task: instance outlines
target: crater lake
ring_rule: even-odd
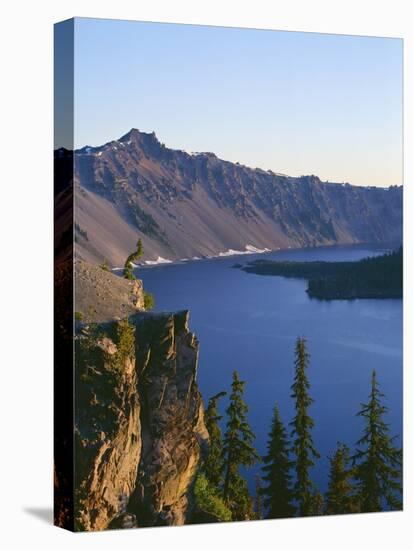
[[[190,310],[190,330],[195,333],[200,343],[198,381],[205,405],[210,397],[223,390],[229,392],[233,369],[238,370],[241,379],[246,381],[245,400],[249,407],[248,419],[256,436],[255,444],[259,453],[264,455],[274,404],[278,403],[284,425],[288,424],[294,416],[294,404],[290,396],[294,373],[294,346],[298,336],[306,337],[310,360],[308,375],[311,386],[310,393],[314,400],[309,412],[315,422],[313,433],[316,446],[321,455],[311,473],[314,482],[324,493],[328,480],[329,458],[339,441],[348,445],[352,452],[362,432],[363,422],[356,414],[368,399],[372,370],[376,369],[381,391],[386,395],[387,419],[393,435],[402,436],[402,299],[369,299],[322,301],[309,298],[306,292],[307,281],[247,273],[232,267],[236,263],[243,263],[259,258],[299,261],[353,261],[387,252],[389,247],[373,245],[351,245],[314,248],[281,250],[264,254],[210,259],[139,268],[135,270],[135,275],[143,280],[145,290],[155,295],[155,311],[173,311],[185,309]],[[260,470],[258,465],[245,472],[252,491],[254,486],[254,475]],[[223,414],[228,403],[225,397],[219,404]]]

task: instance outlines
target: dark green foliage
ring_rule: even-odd
[[[75,311],[74,318],[75,316],[75,321],[79,322],[83,320],[83,313],[79,311]]]
[[[398,250],[378,257],[367,258],[354,262],[327,262],[323,261],[305,262],[294,262],[290,261],[282,262],[267,260],[257,260],[242,268],[247,272],[265,275],[269,275],[308,279],[307,291],[310,297],[329,300],[336,299],[369,298],[402,298],[403,270],[403,252],[401,247]]]
[[[385,501],[392,511],[402,509],[401,497],[402,493],[402,451],[393,445],[395,438],[390,436],[388,424],[384,422],[383,417],[388,409],[381,403],[384,396],[379,390],[375,371],[372,372],[371,391],[368,403],[363,405],[358,414],[365,420],[365,428],[362,436],[357,443],[356,453],[353,458],[356,465],[355,470],[355,478],[357,482],[357,492],[361,512],[369,512],[382,511]]]
[[[350,453],[348,448],[345,444],[338,443],[337,448],[333,456],[329,458],[330,462],[330,468],[328,489],[326,495],[326,514],[330,515],[339,514],[354,513],[358,511],[357,503],[353,493],[354,491],[351,481],[353,471],[349,464],[350,458]]]
[[[155,305],[155,298],[153,294],[148,292],[144,291],[144,306],[146,311],[148,311],[154,309]]]
[[[292,503],[294,497],[291,487],[291,483],[292,477],[291,473],[292,463],[289,456],[289,448],[286,430],[281,420],[279,410],[275,405],[271,429],[267,446],[267,454],[263,459],[264,465],[262,469],[264,474],[263,479],[265,486],[261,491],[264,496],[264,505],[267,511],[267,518],[284,518],[293,516],[295,512],[295,508]]]
[[[105,334],[101,326],[95,322],[90,322],[92,323],[88,323],[87,330],[89,336],[91,341],[96,340],[104,336],[105,336]]]
[[[309,362],[309,355],[306,348],[306,340],[300,336],[297,340],[295,350],[295,375],[292,387],[292,397],[295,403],[295,416],[290,424],[292,428],[293,443],[292,447],[295,457],[294,465],[295,467],[296,479],[294,487],[294,493],[298,506],[300,516],[306,516],[314,514],[313,503],[314,485],[310,478],[309,472],[311,467],[314,466],[314,459],[321,457],[315,448],[311,434],[314,423],[313,419],[308,415],[308,409],[314,400],[309,396],[309,390],[310,386],[306,372]]]
[[[131,265],[126,268],[125,269],[125,278],[132,281],[136,280],[136,277],[133,272],[133,268]]]
[[[232,516],[231,512],[216,489],[208,480],[205,474],[202,473],[198,475],[195,483],[194,492],[195,499],[196,515],[201,516],[207,516],[207,520],[211,522],[215,521],[219,522],[232,521]]]
[[[231,472],[230,482],[228,486],[228,494],[226,499],[224,495],[224,500],[231,511],[233,520],[238,521],[250,520],[255,519],[254,506],[254,502],[252,497],[249,492],[247,481],[241,475],[237,469]]]
[[[233,372],[232,390],[230,396],[230,403],[226,411],[227,415],[227,423],[223,448],[224,465],[223,469],[224,475],[224,484],[223,495],[225,500],[232,512],[233,519],[241,520],[253,518],[252,502],[246,482],[239,473],[239,466],[251,466],[260,458],[252,444],[255,437],[246,419],[248,408],[243,399],[244,388],[245,382],[240,380],[237,371]]]
[[[131,253],[126,260],[124,266],[124,270],[123,274],[124,278],[129,280],[133,280],[137,278],[133,275],[133,269],[132,262],[138,261],[142,257],[144,253],[143,246],[141,239],[139,239],[137,243],[137,247],[135,252]]]
[[[87,312],[87,316],[90,318],[94,318],[93,317],[96,312],[96,308],[91,304],[89,304]]]
[[[104,259],[103,263],[100,266],[102,270],[106,271],[110,271],[109,267],[109,263],[108,263],[107,259]]]
[[[319,491],[315,491],[312,496],[311,501],[311,515],[318,516],[320,516],[324,514],[324,500],[322,495]]]
[[[116,322],[116,333],[114,339],[117,346],[117,352],[113,359],[115,367],[119,370],[123,368],[125,361],[128,357],[133,357],[135,352],[135,330],[134,326],[129,324],[128,319],[124,319]]]
[[[255,504],[254,508],[255,514],[255,519],[264,519],[264,508],[263,491],[261,479],[260,475],[255,475]]]
[[[360,298],[402,298],[403,262],[402,249],[399,250],[376,258],[367,258],[356,262],[352,262],[340,268],[331,276],[309,280],[308,287],[309,296],[325,299]]]
[[[125,265],[123,275],[124,273],[124,278],[130,280],[135,280],[136,278],[133,273],[133,269],[131,264],[129,263],[131,262],[126,262]]]
[[[138,259],[143,256],[144,253],[143,248],[142,241],[140,238],[137,243],[137,249],[135,255],[136,255],[136,259]]]
[[[203,466],[203,470],[208,481],[215,487],[220,487],[222,483],[222,473],[223,467],[222,456],[223,446],[221,430],[219,426],[219,421],[223,418],[219,413],[217,405],[219,399],[227,394],[224,392],[220,392],[209,399],[208,407],[205,412],[205,423],[209,436],[209,451]]]

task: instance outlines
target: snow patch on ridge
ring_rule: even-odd
[[[268,248],[260,249],[252,245],[248,244],[246,246],[246,251],[247,251],[254,254],[257,253],[262,253],[268,252],[272,251]]]
[[[172,260],[167,259],[160,256],[155,260],[146,260],[145,263],[147,265],[153,265],[168,264],[173,263]]]
[[[201,257],[197,256],[193,256],[192,258],[182,258],[175,260],[171,260],[160,256],[155,260],[145,260],[144,265],[151,266],[171,264],[179,262],[185,263],[191,261],[198,261],[204,259],[211,259],[242,255],[260,254],[272,251],[268,248],[261,249],[250,244],[247,244],[244,250],[227,249],[227,251],[221,252],[216,255],[209,255]],[[114,267],[111,271],[121,271],[125,268],[121,267]],[[135,264],[131,262],[133,270],[134,269],[139,267],[143,264]]]
[[[249,244],[245,245],[245,250],[240,250],[228,249],[228,250],[224,252],[220,252],[216,257],[225,257],[238,255],[259,254],[264,253],[272,251],[271,250],[267,248],[261,249]]]

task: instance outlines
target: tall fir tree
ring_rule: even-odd
[[[329,458],[330,463],[330,467],[328,489],[326,495],[326,514],[330,515],[339,514],[354,513],[358,511],[357,503],[354,494],[354,488],[351,482],[353,474],[353,470],[350,465],[350,453],[348,448],[345,444],[338,443],[333,456]]]
[[[295,456],[294,464],[296,477],[294,488],[294,495],[298,505],[298,512],[299,516],[308,516],[314,514],[314,499],[315,489],[309,473],[310,469],[315,464],[314,460],[320,457],[316,449],[311,435],[311,431],[314,426],[314,420],[308,415],[308,410],[313,401],[309,394],[310,385],[306,373],[309,363],[309,355],[306,348],[306,341],[304,337],[299,337],[296,342],[295,353],[295,374],[294,381],[291,388],[292,392],[291,396],[294,400],[295,404],[295,416],[290,424],[292,427],[292,436],[293,440],[292,449]]]
[[[245,382],[240,380],[237,371],[234,370],[229,405],[226,411],[227,415],[227,424],[224,437],[223,454],[224,459],[223,464],[224,481],[223,496],[232,512],[233,519],[238,520],[251,519],[253,515],[253,503],[245,479],[240,475],[239,466],[250,467],[260,458],[252,445],[255,437],[247,421],[248,408],[243,399]]]
[[[353,458],[355,465],[355,478],[357,482],[357,492],[361,512],[370,512],[381,511],[385,502],[391,510],[398,510],[402,508],[401,498],[402,494],[402,451],[394,445],[395,437],[390,437],[389,425],[382,419],[387,412],[387,407],[382,404],[383,394],[379,389],[375,370],[373,370],[371,382],[371,391],[368,403],[364,404],[357,414],[365,420],[365,428],[362,436],[356,444],[357,448]]]
[[[267,453],[263,458],[263,480],[265,485],[261,492],[264,496],[264,504],[268,518],[281,518],[292,517],[295,512],[295,508],[292,503],[293,501],[293,492],[291,488],[292,474],[291,476],[292,461],[290,460],[288,439],[286,430],[281,420],[277,404],[274,408],[274,414],[273,418],[267,446]]]
[[[317,490],[316,489],[313,493],[312,497],[311,510],[311,515],[318,516],[324,515],[324,507],[325,509],[323,495]]]
[[[223,463],[222,459],[223,445],[221,429],[220,430],[219,422],[222,418],[218,410],[218,403],[219,399],[226,395],[226,392],[220,392],[209,399],[208,406],[205,412],[205,423],[209,436],[209,451],[204,463],[203,468],[206,477],[209,483],[217,489],[220,489],[222,484],[222,477]]]
[[[255,477],[255,504],[254,508],[255,514],[255,519],[264,519],[264,511],[263,492],[261,476],[258,473]]]

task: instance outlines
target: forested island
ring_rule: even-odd
[[[331,262],[323,261],[301,262],[290,261],[256,260],[241,267],[242,270],[248,273],[304,279],[308,280],[307,292],[310,297],[327,300],[365,298],[402,298],[403,282],[403,255],[402,246],[398,249],[377,257],[371,257],[354,262]]]

